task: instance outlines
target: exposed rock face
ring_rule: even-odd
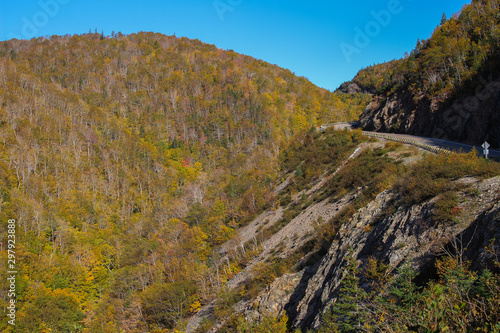
[[[236,287],[252,276],[252,272],[256,264],[263,262],[269,259],[274,251],[278,251],[278,257],[282,259],[286,258],[308,241],[314,237],[314,225],[318,220],[327,221],[334,217],[352,202],[359,193],[354,192],[346,195],[340,200],[330,203],[328,199],[312,205],[303,211],[284,227],[271,237],[262,243],[262,252],[252,260],[244,270],[229,281],[227,285],[231,288]],[[254,230],[254,222],[240,232],[242,238],[248,237],[248,229]],[[269,223],[276,223],[277,218],[265,220]],[[282,211],[281,209],[276,212],[282,217]]]
[[[370,94],[375,93],[371,90],[365,87],[361,87],[358,83],[352,81],[342,85],[339,89],[342,93],[353,94],[357,93]]]
[[[413,100],[412,95],[408,92],[401,92],[385,97],[378,96],[369,104],[360,118],[359,126],[368,131],[393,132],[410,133],[415,122],[415,113],[421,113],[429,114],[430,110],[423,109],[423,106],[429,104],[422,102],[417,105]]]
[[[278,313],[283,313],[286,305],[290,302],[293,295],[293,291],[296,289],[303,277],[304,271],[292,274],[286,274],[273,282],[262,294],[257,297],[250,308],[246,310],[246,315],[247,319],[254,320],[259,318],[263,315],[274,315]]]
[[[360,117],[360,125],[363,130],[401,133],[446,139],[464,142],[471,144],[480,145],[486,140],[494,147],[500,147],[500,80],[483,80],[483,84],[477,88],[473,95],[460,95],[452,104],[443,97],[437,97],[430,99],[422,94],[416,95],[404,90],[393,93],[387,96],[376,96]]]
[[[372,95],[376,93],[376,89],[374,85],[368,84],[368,85],[361,83],[356,77],[352,80],[347,82],[345,82],[339,86],[339,88],[335,91],[348,94],[354,94],[358,93],[363,94],[368,94]]]
[[[246,311],[248,318],[254,318],[260,313],[272,311],[278,313],[284,310],[293,321],[293,326],[305,329],[319,326],[322,311],[326,310],[334,300],[344,273],[345,259],[349,252],[364,264],[372,257],[389,264],[392,271],[407,263],[424,271],[431,267],[436,257],[446,252],[458,252],[476,265],[484,265],[489,255],[484,249],[493,238],[500,239],[500,176],[481,182],[474,179],[462,179],[482,194],[474,197],[465,192],[459,194],[462,212],[459,223],[447,225],[434,225],[431,216],[435,199],[409,207],[399,207],[393,214],[386,213],[393,204],[394,194],[389,191],[379,194],[374,201],[356,213],[350,221],[341,228],[328,253],[315,265],[295,274],[283,276],[266,289]],[[458,248],[453,249],[452,243]]]

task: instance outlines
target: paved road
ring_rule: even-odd
[[[435,138],[431,138],[416,136],[401,134],[386,133],[374,132],[364,132],[367,134],[373,133],[375,134],[377,133],[396,138],[403,139],[407,139],[419,142],[433,146],[439,148],[455,151],[470,152],[474,148],[483,157],[483,147],[474,146],[453,141],[439,139]],[[320,128],[334,127],[335,129],[342,130],[346,128],[351,130],[354,124],[348,124],[342,123],[340,124],[332,124],[324,125]],[[489,157],[496,159],[500,159],[500,150],[489,149]]]
[[[454,151],[470,152],[474,147],[480,155],[483,155],[483,147],[474,146],[452,141],[439,139],[435,138],[431,138],[408,135],[398,134],[391,134],[383,133],[396,138],[404,138],[430,145],[440,148],[449,150]],[[489,157],[494,158],[500,158],[500,150],[495,150],[489,149]],[[370,133],[369,131],[365,133]]]

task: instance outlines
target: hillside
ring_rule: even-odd
[[[0,217],[3,243],[8,233],[7,220],[15,219],[17,226],[17,332],[141,331],[164,330],[178,327],[204,303],[213,298],[228,276],[216,266],[219,246],[232,238],[237,228],[248,223],[259,210],[273,200],[273,183],[279,172],[278,156],[283,143],[320,123],[356,119],[368,101],[363,95],[333,94],[286,70],[259,60],[197,41],[150,33],[106,36],[91,34],[42,38],[26,41],[12,40],[0,43]],[[2,251],[2,279],[6,282],[7,251]],[[7,289],[1,288],[2,307],[7,304]],[[9,332],[13,328],[1,320],[0,331]]]
[[[474,0],[459,13],[441,23],[428,40],[418,41],[416,47],[405,58],[385,64],[378,65],[361,71],[352,83],[361,85],[365,89],[376,90],[376,94],[370,104],[360,118],[360,125],[367,130],[403,133],[454,140],[479,145],[486,140],[494,147],[500,147],[500,97],[499,93],[500,79],[500,64],[499,33],[500,29],[499,2],[495,0]]]
[[[394,60],[390,62],[382,63],[361,69],[351,81],[345,82],[337,89],[338,92],[350,94],[356,93],[375,94],[384,92],[387,88],[386,85],[398,64],[399,60]]]

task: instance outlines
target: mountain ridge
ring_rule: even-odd
[[[418,41],[416,48],[403,59],[373,66],[360,71],[353,81],[342,86],[340,90],[345,91],[345,87],[354,84],[362,89],[377,90],[374,98],[360,118],[360,124],[367,130],[411,134],[459,141],[479,145],[486,140],[496,147],[500,146],[499,129],[499,73],[498,66],[499,52],[496,38],[499,27],[498,12],[498,1],[474,1],[448,20],[443,21],[428,40]]]

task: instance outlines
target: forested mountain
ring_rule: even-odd
[[[500,15],[499,2],[495,0],[473,0],[470,5],[464,6],[462,10],[449,19],[444,19],[429,39],[418,41],[416,47],[403,59],[375,66],[361,71],[353,81],[366,89],[374,90],[378,93],[361,118],[361,125],[368,130],[405,133],[451,139],[480,145],[486,140],[496,147],[500,146]]]
[[[500,331],[500,227],[500,164],[469,154],[434,154],[408,145],[366,138],[360,130],[318,130],[320,124],[359,119],[366,129],[438,135],[468,141],[485,139],[497,144],[499,95],[494,82],[499,78],[499,5],[497,0],[474,1],[455,16],[443,21],[429,40],[421,41],[408,57],[361,70],[357,77],[333,94],[280,67],[194,40],[152,33],[102,35],[97,33],[0,42],[0,213],[1,237],[0,278],[7,282],[7,237],[15,219],[16,326],[0,321],[2,332],[286,332],[292,329],[347,332],[418,331]],[[9,289],[0,287],[0,302],[6,310]]]
[[[212,297],[231,272],[219,271],[216,247],[231,239],[238,227],[245,224],[259,209],[273,198],[272,184],[279,170],[278,159],[281,143],[324,122],[351,120],[358,116],[368,101],[363,95],[333,94],[274,65],[197,41],[151,33],[105,36],[95,33],[80,35],[32,39],[28,41],[12,40],[0,43],[0,218],[2,225],[2,240],[6,239],[8,219],[15,219],[18,227],[17,236],[17,332],[78,332],[85,329],[92,332],[144,331],[174,328]],[[13,327],[1,320],[1,331],[12,331]],[[6,264],[6,253],[2,252],[1,265]],[[2,281],[6,278],[6,269],[2,268]],[[2,302],[7,291],[2,287]]]

